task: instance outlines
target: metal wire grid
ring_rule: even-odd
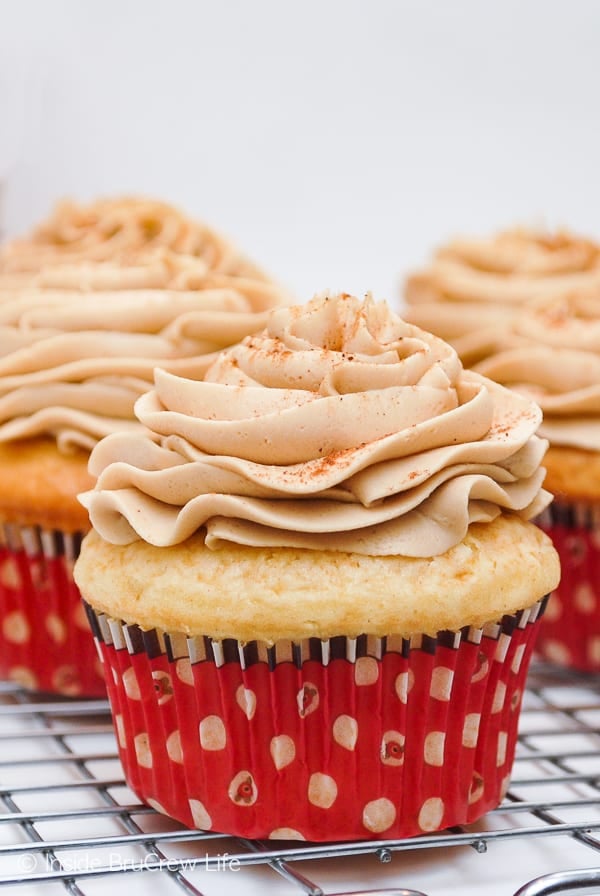
[[[360,856],[372,856],[369,892],[421,896],[421,889],[376,889],[379,869],[404,851],[428,850],[431,863],[448,847],[467,847],[484,854],[493,843],[531,838],[564,837],[588,849],[590,865],[600,865],[600,773],[600,685],[590,679],[547,667],[532,668],[521,716],[519,743],[511,787],[502,805],[476,825],[409,840],[370,841],[336,844],[277,844],[252,841],[186,830],[141,804],[125,785],[105,701],[64,701],[38,698],[14,685],[0,683],[0,887],[19,892],[24,884],[32,893],[90,896],[133,875],[151,882],[153,893],[183,893],[205,896],[206,872],[246,869],[259,865],[282,876],[288,882],[283,892],[324,896],[325,890],[302,872],[302,862]],[[505,896],[535,896],[586,889],[600,894],[600,867],[546,874]],[[101,879],[104,889],[93,886]]]

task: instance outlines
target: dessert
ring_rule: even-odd
[[[407,836],[473,820],[499,802],[511,771],[521,693],[544,596],[557,584],[559,562],[548,538],[530,522],[551,499],[542,487],[545,442],[535,434],[541,415],[535,404],[463,368],[453,348],[395,316],[386,304],[338,295],[318,297],[304,306],[272,310],[265,330],[220,355],[201,381],[157,369],[154,389],[137,400],[136,413],[149,433],[119,432],[99,442],[89,460],[96,487],[80,496],[95,529],[85,538],[75,571],[103,657],[122,761],[130,787],[147,803],[189,825],[243,836],[324,840]]]
[[[72,220],[58,214],[33,237],[5,248],[0,254],[0,342],[0,676],[16,680],[29,687],[71,695],[105,693],[97,654],[71,570],[90,521],[75,496],[94,484],[86,468],[90,450],[106,434],[120,430],[142,430],[132,411],[137,398],[151,386],[154,366],[199,378],[219,352],[265,324],[267,308],[286,300],[285,292],[268,281],[232,275],[242,267],[222,242],[210,243],[181,218],[158,218],[165,205],[124,202],[93,205],[95,216],[70,206]],[[138,244],[130,233],[140,236],[143,222],[156,220],[162,221],[161,246]],[[120,220],[126,245],[117,253],[105,231],[110,220]],[[199,255],[177,254],[195,250]]]
[[[597,524],[600,494],[600,443],[598,386],[600,371],[600,247],[597,242],[562,232],[544,234],[515,229],[486,240],[457,240],[438,250],[429,268],[410,277],[406,285],[407,319],[431,329],[455,347],[464,364],[538,402],[545,416],[539,433],[549,441],[546,487],[557,497],[538,522],[552,536],[561,558],[562,577],[541,624],[537,650],[547,660],[587,672],[600,670],[600,592],[597,585],[599,564]]]

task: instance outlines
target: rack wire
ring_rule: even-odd
[[[91,896],[111,890],[131,893],[140,884],[142,892],[207,896],[213,893],[300,893],[323,896],[364,885],[360,893],[386,893],[401,896],[431,896],[487,892],[513,896],[546,896],[551,893],[600,892],[600,744],[600,682],[548,666],[533,665],[521,715],[519,739],[511,786],[502,805],[477,824],[410,840],[365,841],[334,844],[280,843],[253,841],[185,829],[139,802],[125,784],[106,702],[40,698],[9,683],[0,684],[0,889],[15,896]]]

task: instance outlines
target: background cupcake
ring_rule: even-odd
[[[521,693],[542,600],[558,579],[557,557],[544,533],[526,521],[548,504],[540,464],[547,445],[534,434],[541,416],[534,403],[464,370],[451,347],[399,319],[385,305],[344,296],[320,297],[303,307],[272,312],[266,330],[220,356],[201,382],[157,370],[155,388],[136,403],[136,413],[152,434],[119,433],[106,438],[93,450],[90,469],[98,478],[95,489],[82,497],[96,530],[86,538],[75,570],[103,654],[123,765],[130,785],[147,802],[187,824],[245,836],[323,840],[406,836],[476,819],[501,799],[511,768]]]
[[[118,202],[98,203],[86,209],[66,205],[32,237],[6,246],[0,257],[0,346],[0,675],[40,689],[73,695],[102,693],[104,687],[90,633],[72,577],[72,565],[89,522],[75,496],[94,482],[86,470],[90,450],[102,436],[120,429],[139,429],[132,410],[136,399],[150,387],[154,365],[199,378],[219,351],[264,325],[266,308],[285,300],[284,292],[267,281],[232,275],[249,267],[224,241],[160,203]]]
[[[595,242],[564,231],[554,233],[522,229],[511,229],[486,239],[456,239],[439,248],[426,268],[409,276],[405,284],[404,297],[408,306],[407,319],[447,339],[458,351],[465,365],[470,366],[504,344],[506,338],[513,346],[518,336],[510,331],[513,314],[524,305],[557,301],[574,296],[591,299],[600,297],[600,248]]]
[[[441,336],[450,339],[465,363],[487,376],[532,398],[542,407],[544,417],[540,432],[551,443],[545,461],[548,472],[545,485],[557,498],[538,522],[551,534],[561,558],[562,578],[541,625],[537,648],[546,659],[585,671],[600,670],[600,607],[598,533],[600,490],[600,251],[597,243],[563,234],[542,236],[519,231],[502,234],[491,240],[454,242],[438,252],[429,270],[410,278],[407,285],[408,319],[427,324]]]

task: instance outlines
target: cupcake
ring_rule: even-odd
[[[546,486],[556,498],[539,519],[539,523],[551,536],[561,559],[562,575],[560,584],[553,596],[540,629],[537,648],[541,656],[550,661],[586,672],[600,672],[600,475],[600,303],[574,296],[521,311],[512,325],[518,336],[519,344],[492,352],[475,367],[480,372],[538,402],[545,416],[539,431],[550,443],[545,462],[547,473]]]
[[[77,244],[77,260],[32,272],[28,285],[17,286],[11,273],[0,274],[0,677],[12,679],[32,688],[74,696],[106,693],[99,660],[71,571],[90,520],[75,496],[94,484],[87,470],[90,449],[105,435],[120,430],[135,432],[143,428],[132,413],[136,399],[151,386],[154,366],[199,379],[220,350],[263,328],[268,308],[285,300],[284,292],[269,282],[209,270],[201,257],[176,254],[171,246],[133,257],[130,266],[124,255],[97,262],[102,241],[89,223],[94,239],[67,240],[77,228],[56,229],[58,246]],[[33,256],[38,264],[51,264],[49,228],[45,226],[26,252],[25,243],[5,249],[0,264],[33,268]],[[135,205],[132,228],[122,216],[122,230],[138,232],[142,206]],[[201,249],[200,244],[175,242],[176,249]],[[232,269],[222,253],[218,267]],[[84,257],[90,242],[90,260]]]
[[[81,496],[94,528],[84,541],[75,572],[103,658],[120,753],[128,783],[143,801],[187,825],[247,837],[327,841],[411,836],[474,820],[500,801],[507,785],[515,746],[521,694],[544,597],[558,581],[558,560],[547,536],[527,520],[545,508],[550,496],[542,489],[545,442],[536,435],[541,416],[536,404],[464,369],[452,347],[398,318],[386,304],[343,295],[318,297],[304,306],[272,310],[265,330],[220,355],[201,382],[157,368],[154,388],[136,402],[136,413],[148,432],[114,434],[98,443],[89,460],[96,487]]]
[[[586,672],[600,671],[600,590],[597,573],[600,565],[598,523],[600,492],[600,428],[598,386],[600,379],[600,245],[568,233],[540,234],[520,230],[504,232],[489,240],[458,240],[440,249],[427,269],[410,277],[406,284],[407,318],[420,326],[426,326],[455,346],[464,364],[538,402],[545,418],[539,432],[551,444],[545,460],[548,473],[545,485],[556,498],[538,522],[552,536],[561,559],[562,578],[542,621],[537,645],[540,655],[552,662]]]
[[[514,314],[521,307],[534,303],[559,301],[575,294],[583,298],[596,298],[600,296],[600,246],[592,241],[566,232],[539,232],[513,228],[486,239],[456,239],[441,247],[426,268],[409,276],[405,284],[404,297],[408,306],[407,319],[440,335],[454,346],[466,366],[471,366],[493,350],[503,346]],[[514,332],[510,337],[514,345]]]

